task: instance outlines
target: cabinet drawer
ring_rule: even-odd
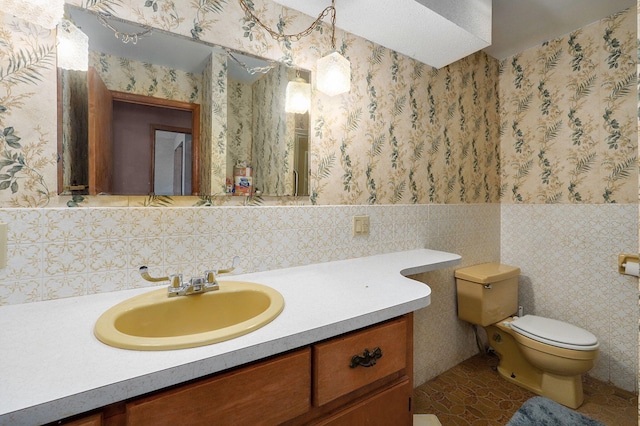
[[[412,425],[412,420],[411,399],[413,390],[407,378],[404,381],[344,410],[329,418],[319,422],[317,426],[351,426],[356,425],[379,426],[388,426],[390,425],[399,426],[403,425],[408,426]]]
[[[315,406],[320,406],[369,384],[406,368],[407,356],[407,319],[403,317],[387,323],[343,336],[313,346],[314,365],[313,402]],[[350,365],[354,356],[358,355],[362,356],[365,350],[373,352],[376,347],[380,349],[382,356],[376,360],[375,364],[367,367],[358,366],[353,369]]]
[[[304,413],[310,409],[311,366],[310,348],[298,351],[256,364],[154,395],[127,404],[127,425],[149,425],[172,424],[195,425],[242,425],[277,424]]]

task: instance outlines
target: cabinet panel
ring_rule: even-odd
[[[310,348],[298,351],[185,386],[147,397],[127,404],[127,424],[134,425],[167,424],[204,425],[218,424],[227,425],[277,424],[304,413],[310,408],[311,367]]]
[[[320,406],[407,367],[407,319],[403,317],[393,321],[321,343],[313,346],[314,364],[313,402],[315,406]],[[353,356],[362,355],[365,350],[373,352],[375,348],[379,348],[382,356],[376,360],[374,365],[368,367],[358,366],[354,368],[350,367]]]
[[[408,426],[412,425],[412,413],[410,405],[410,399],[412,396],[412,388],[408,379],[396,385],[383,391],[360,403],[356,404],[333,416],[318,423],[319,426],[387,426],[391,425],[398,426]]]
[[[73,421],[64,424],[68,426],[102,426],[102,413],[96,413],[96,414],[77,419]]]

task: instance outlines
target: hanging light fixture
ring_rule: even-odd
[[[350,91],[351,81],[351,75],[350,62],[337,51],[335,45],[335,23],[336,17],[335,0],[332,0],[331,37],[331,44],[332,52],[317,61],[317,86],[318,90],[330,96],[334,96],[340,94],[345,93]]]
[[[303,114],[309,110],[310,106],[311,88],[310,84],[300,77],[298,72],[298,76],[293,81],[289,81],[286,88],[286,93],[285,112]]]
[[[69,70],[88,71],[88,36],[67,19],[63,19],[58,26],[57,37],[57,51],[58,67]]]
[[[302,37],[309,35],[321,22],[325,16],[331,13],[331,47],[332,51],[317,62],[317,71],[316,84],[318,90],[330,96],[341,94],[349,91],[351,76],[350,62],[339,53],[335,47],[335,27],[336,15],[335,0],[332,0],[332,4],[323,10],[315,21],[305,30],[296,34],[282,34],[271,29],[261,22],[258,17],[254,14],[246,3],[246,0],[238,0],[245,13],[250,19],[268,32],[275,40],[287,39],[295,41],[299,41]]]
[[[64,15],[64,0],[0,0],[0,9],[4,12],[47,29],[54,29]]]

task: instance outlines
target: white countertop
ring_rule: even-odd
[[[231,340],[197,348],[163,351],[136,351],[113,348],[98,341],[93,334],[94,323],[105,310],[128,298],[157,288],[145,288],[57,300],[0,307],[0,425],[40,424],[63,418],[286,351],[411,312],[429,305],[431,289],[426,285],[403,277],[456,265],[461,260],[459,255],[425,249],[415,250],[256,273],[224,276],[220,281],[253,281],[273,287],[285,298],[285,309],[274,321],[251,333]]]

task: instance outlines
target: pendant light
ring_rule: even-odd
[[[335,47],[335,23],[336,17],[335,0],[332,0],[331,37],[331,45],[332,51],[328,54],[317,61],[317,89],[322,92],[330,96],[334,96],[340,94],[345,93],[350,91],[351,81],[351,71],[350,62],[339,53]]]
[[[310,109],[311,87],[309,83],[308,83],[298,75],[293,81],[289,81],[286,88],[285,112],[290,113],[304,114]]]

